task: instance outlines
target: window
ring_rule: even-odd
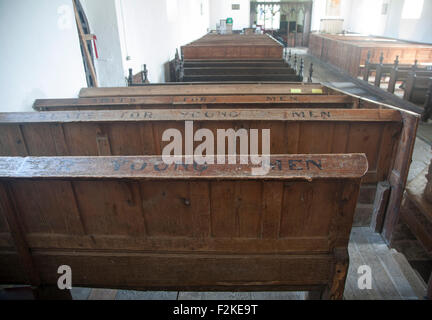
[[[265,29],[275,29],[273,30],[279,29],[280,25],[280,5],[276,4],[265,4],[265,2],[280,2],[280,0],[266,0],[262,1],[259,1],[257,7],[257,25],[261,26]]]
[[[420,19],[423,8],[424,0],[405,0],[404,3],[402,13],[402,19]]]

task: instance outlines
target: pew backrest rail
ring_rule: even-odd
[[[369,160],[369,171],[363,181],[367,183],[375,183],[387,179],[398,140],[402,124],[400,111],[384,109],[314,109],[156,109],[134,110],[92,111],[65,111],[34,113],[0,113],[0,155],[25,156],[86,156],[119,155],[160,155],[168,142],[162,140],[163,134],[167,129],[174,128],[181,132],[182,137],[186,137],[185,121],[193,121],[194,130],[200,128],[208,128],[216,138],[218,129],[255,129],[270,129],[271,153],[284,154],[309,153],[338,153],[365,152]],[[236,143],[236,151],[240,153],[240,144]],[[195,147],[200,143],[193,141]]]
[[[352,108],[358,104],[358,99],[347,95],[328,95],[320,94],[321,89],[316,89],[314,94],[308,95],[299,95],[295,94],[285,95],[211,95],[189,96],[153,96],[111,97],[86,98],[68,99],[36,99],[32,107],[37,111],[56,111],[79,110],[145,109],[168,108],[251,108],[300,108],[304,106],[311,108]]]
[[[192,95],[258,95],[287,94],[330,94],[332,90],[320,84],[310,83],[305,83],[277,81],[263,83],[251,82],[211,82],[204,83],[192,82],[188,83],[184,82],[177,83],[155,84],[150,84],[143,87],[122,87],[86,88],[80,89],[79,98],[111,97],[132,96],[161,96],[166,95],[170,96],[177,95],[185,96]]]

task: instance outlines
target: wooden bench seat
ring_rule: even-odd
[[[260,81],[284,81],[301,82],[304,77],[294,74],[263,74],[259,73],[257,74],[254,73],[250,74],[223,74],[211,75],[207,74],[199,75],[183,75],[183,81],[188,82],[209,82],[213,81],[217,82],[226,81],[249,81],[253,82]]]
[[[190,76],[205,75],[209,76],[214,75],[220,76],[219,75],[274,75],[294,75],[296,74],[295,70],[291,69],[286,65],[283,67],[218,67],[184,67],[184,77]]]
[[[0,283],[29,284],[36,286],[56,286],[59,275],[57,271],[60,265],[69,265],[73,271],[72,286],[141,290],[246,291],[276,290],[315,291],[323,299],[342,299],[349,262],[347,247],[361,178],[367,170],[367,160],[363,154],[345,154],[340,155],[272,155],[271,163],[279,163],[265,176],[252,176],[250,164],[193,166],[171,165],[166,167],[159,157],[0,157]],[[308,163],[312,164],[300,170],[293,170],[292,163]]]
[[[212,68],[216,67],[227,68],[227,67],[232,68],[282,68],[287,66],[287,63],[283,59],[265,60],[229,60],[223,59],[225,60],[184,60],[183,63],[184,68]]]

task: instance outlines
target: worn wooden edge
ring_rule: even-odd
[[[375,36],[356,36],[355,40],[349,35],[347,36],[323,34],[314,33],[310,33],[310,36],[322,39],[330,40],[342,43],[356,47],[366,48],[371,47],[381,47],[386,48],[388,47],[405,49],[406,48],[421,48],[432,49],[432,46],[426,43],[419,42],[415,42],[404,40],[397,39],[389,37]],[[342,37],[351,37],[345,39]],[[392,46],[388,45],[392,44]]]
[[[6,178],[117,178],[162,179],[204,179],[245,180],[270,179],[275,180],[298,179],[308,180],[328,178],[361,178],[366,174],[368,167],[366,156],[362,154],[339,154],[305,155],[272,155],[268,164],[264,164],[263,168],[269,169],[260,175],[254,173],[255,169],[261,168],[261,163],[253,164],[250,159],[244,164],[240,164],[240,156],[236,157],[236,164],[198,164],[190,157],[180,157],[174,158],[179,163],[166,164],[160,156],[147,156],[71,157],[0,157],[0,179]]]
[[[391,189],[388,206],[385,213],[382,231],[382,235],[387,244],[392,244],[394,229],[399,219],[400,212],[400,208],[407,180],[415,143],[415,138],[419,122],[419,116],[412,113],[405,112],[401,114],[403,118],[403,126],[396,152],[396,155],[389,173],[389,178],[388,180],[391,186]]]
[[[346,95],[322,95],[322,89],[316,89],[315,93],[308,95],[298,95],[294,94],[286,95],[218,95],[178,96],[139,96],[84,98],[58,99],[36,99],[33,105],[33,109],[40,111],[45,111],[54,110],[58,107],[85,107],[90,109],[96,106],[138,106],[150,109],[155,108],[159,105],[187,105],[218,104],[248,104],[252,105],[261,104],[296,104],[300,103],[304,104],[341,103],[345,104],[354,102],[354,98]]]
[[[225,120],[230,121],[236,120],[255,121],[349,121],[372,122],[402,122],[400,111],[385,109],[323,109],[319,108],[303,109],[270,109],[262,108],[260,109],[154,109],[132,110],[96,110],[74,111],[30,112],[22,112],[0,113],[0,124],[10,124],[14,123],[21,124],[25,123],[86,122],[151,121],[221,121]]]
[[[303,89],[303,94],[311,93],[313,89],[321,89],[325,90],[325,86],[318,83],[306,83],[279,81],[265,82],[258,82],[254,81],[250,82],[240,81],[238,82],[215,82],[211,83],[205,82],[180,83],[166,84],[152,84],[136,87],[115,87],[93,88],[82,88],[79,93],[79,98],[85,98],[111,96],[131,96],[154,95],[168,95],[179,94],[183,95],[218,94],[224,95],[229,94],[291,94],[291,89]]]
[[[397,106],[388,104],[383,102],[378,102],[371,99],[365,98],[365,97],[346,92],[338,88],[330,86],[327,87],[332,90],[333,90],[338,93],[347,95],[352,97],[375,105],[378,107],[382,108],[386,108],[394,110],[397,110],[404,113],[420,118],[420,115],[417,113]]]

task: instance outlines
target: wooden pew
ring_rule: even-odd
[[[184,60],[192,60],[196,59],[200,60],[205,59],[226,60],[232,60],[236,59],[241,60],[251,60],[249,59],[266,60],[281,59],[283,54],[283,45],[270,36],[268,35],[235,35],[237,34],[230,35],[208,34],[203,37],[193,42],[181,47],[181,50]]]
[[[383,76],[390,75],[394,69],[399,70],[411,70],[415,69],[416,70],[422,68],[417,65],[417,60],[413,65],[403,64],[399,64],[399,60],[397,55],[393,64],[384,64],[383,61],[384,59],[383,54],[381,54],[379,63],[369,63],[370,56],[368,55],[363,72],[363,80],[368,82],[370,75],[375,74],[374,86],[379,87]]]
[[[177,84],[152,85],[136,88],[106,88],[101,91],[90,91],[83,89],[81,94],[84,98],[72,99],[36,99],[32,108],[38,111],[81,110],[138,109],[165,108],[281,108],[301,108],[306,106],[310,108],[356,108],[359,103],[359,99],[336,91],[319,84],[270,83],[262,83],[258,85],[254,83],[242,84],[217,84],[175,83]]]
[[[369,51],[370,53],[370,63],[379,63],[379,59],[382,52],[384,57],[383,64],[392,64],[396,57],[399,56],[401,64],[412,65],[416,59],[420,63],[430,63],[432,60],[432,46],[418,43],[412,43],[394,39],[370,37],[370,36],[331,35],[325,34],[311,34],[309,44],[310,53],[321,60],[331,64],[345,71],[355,78],[361,75],[359,71],[367,57]]]
[[[403,81],[407,81],[410,74],[410,73],[414,72],[419,73],[419,75],[423,74],[424,72],[426,75],[431,71],[426,68],[422,68],[418,66],[416,67],[415,65],[411,67],[400,68],[398,67],[390,69],[390,78],[387,91],[393,93],[394,93],[397,81],[398,82]]]
[[[404,94],[404,99],[415,103],[422,104],[426,101],[426,97],[427,91],[430,86],[430,82],[432,78],[432,71],[427,72],[413,72],[409,74],[406,82]]]
[[[290,68],[285,65],[284,67],[206,67],[185,67],[184,72],[184,76],[205,75],[217,75],[215,76],[231,74],[244,75],[254,75],[252,74],[261,75],[273,75],[271,74],[295,75],[296,71]]]
[[[380,109],[319,109],[315,108],[289,109],[227,109],[163,109],[92,111],[67,111],[35,113],[5,113],[0,115],[0,156],[74,156],[135,155],[160,155],[168,142],[162,142],[162,133],[169,128],[177,128],[185,137],[185,121],[194,121],[194,128],[208,128],[215,134],[217,128],[271,129],[271,153],[284,154],[346,153],[361,152],[367,155],[369,163],[369,170],[362,183],[373,195],[367,197],[367,203],[373,202],[377,182],[388,181],[392,188],[387,206],[379,218],[378,231],[383,230],[387,240],[390,242],[408,172],[418,117],[408,112],[388,108]],[[376,103],[363,101],[363,108]],[[370,214],[363,213],[370,222]]]
[[[301,82],[303,79],[303,59],[300,63],[298,68],[292,68],[282,60],[283,64],[276,66],[264,66],[261,61],[256,67],[257,62],[243,62],[231,61],[228,63],[224,60],[215,60],[211,63],[203,63],[197,64],[192,61],[192,67],[186,59],[186,61],[182,61],[181,66],[178,70],[179,74],[175,78],[182,82],[207,82],[220,81],[290,81]]]
[[[29,284],[35,287],[56,287],[59,275],[57,271],[60,265],[70,266],[72,273],[72,286],[137,290],[228,291],[313,291],[313,296],[325,299],[342,299],[349,262],[347,247],[361,178],[367,170],[367,160],[363,154],[329,155],[272,155],[272,170],[265,176],[252,176],[250,164],[189,166],[185,165],[165,165],[159,157],[0,157],[0,283]]]
[[[239,67],[252,68],[273,68],[286,67],[286,63],[283,59],[263,60],[225,60],[227,59],[221,60],[199,60],[195,59],[193,60],[186,60],[183,62],[185,68],[192,68],[215,67],[230,67],[235,68]]]
[[[214,81],[218,82],[225,81],[250,81],[254,82],[259,81],[283,81],[300,82],[304,79],[302,76],[294,74],[273,74],[269,73],[263,74],[260,73],[256,74],[252,72],[252,74],[230,74],[208,75],[209,74],[202,75],[183,75],[183,81],[188,82],[209,82]]]
[[[161,109],[97,111],[79,111],[31,113],[0,113],[0,156],[56,156],[161,155],[163,148],[170,142],[164,142],[162,138],[163,132],[170,128],[177,128],[185,138],[185,121],[193,121],[193,129],[208,128],[217,136],[217,129],[242,128],[249,130],[255,128],[260,129],[271,128],[271,154],[326,153],[344,153],[361,152],[366,154],[369,160],[369,171],[362,181],[366,183],[376,183],[387,179],[389,170],[393,161],[392,157],[399,142],[402,118],[399,111],[366,109],[349,110],[343,109],[305,109],[215,109]],[[237,142],[237,153],[241,147]],[[200,143],[194,142],[195,147]]]

